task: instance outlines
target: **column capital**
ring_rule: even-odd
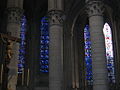
[[[89,17],[94,16],[102,16],[104,11],[104,5],[102,1],[100,0],[87,0],[86,3],[86,11]]]
[[[65,15],[63,11],[61,10],[50,10],[48,13],[48,14],[50,25],[62,25],[65,18]]]
[[[18,7],[9,7],[11,8],[7,8],[8,22],[9,23],[15,23],[20,24],[21,17],[23,13],[23,9],[22,9]]]

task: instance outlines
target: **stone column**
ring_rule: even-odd
[[[21,25],[20,22],[21,16],[23,11],[21,7],[23,0],[21,0],[21,4],[20,2],[18,3],[19,0],[8,0],[7,10],[8,14],[7,27],[7,32],[10,33],[11,36],[18,38],[20,38],[20,29]],[[13,55],[8,66],[9,69],[8,74],[8,84],[7,86],[8,90],[16,90],[17,78],[18,70],[18,66],[19,50],[19,43],[15,42],[11,42],[13,43],[12,49],[13,51]]]
[[[86,0],[87,2],[86,1],[87,5],[87,11],[89,18],[90,35],[91,39],[92,57],[92,62],[93,78],[93,90],[108,90],[108,84],[107,69],[107,65],[105,51],[105,41],[103,33],[103,27],[104,23],[103,14],[104,11],[103,4],[101,0]]]
[[[49,13],[48,11],[49,17],[49,34],[50,38],[49,47],[49,90],[63,90],[63,18],[62,3],[61,5],[62,0],[48,0],[48,7]]]

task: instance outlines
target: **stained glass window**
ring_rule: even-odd
[[[48,67],[49,53],[49,37],[48,24],[48,18],[47,17],[43,17],[41,20],[40,33],[41,31],[40,40],[40,72],[47,73],[48,71]]]
[[[26,43],[25,39],[26,27],[26,17],[24,16],[23,15],[21,19],[21,23],[20,36],[21,42],[20,43],[19,56],[18,70],[18,73],[22,73],[24,67],[25,61],[25,47]]]
[[[115,83],[115,74],[114,61],[113,50],[112,39],[112,35],[110,25],[109,27],[108,23],[105,23],[104,25],[103,32],[105,39],[106,54],[107,62],[108,76],[109,82],[111,83]],[[90,36],[89,25],[86,25],[84,29],[84,34],[85,48],[85,58],[86,72],[86,78],[88,85],[92,85],[93,80],[92,79],[92,65],[91,50],[91,45]]]
[[[110,25],[109,27],[108,23],[105,23],[104,26],[103,31],[105,39],[106,53],[107,62],[107,66],[108,72],[109,82],[114,83],[115,83],[115,76],[114,63],[113,49],[112,39],[112,35]]]
[[[84,29],[84,37],[85,47],[84,45],[85,53],[85,59],[86,73],[86,77],[87,83],[88,85],[92,85],[93,80],[92,77],[92,64],[91,51],[91,45],[90,36],[89,27],[87,24]]]

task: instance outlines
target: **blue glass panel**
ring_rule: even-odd
[[[20,45],[19,54],[19,58],[18,69],[18,73],[22,73],[24,67],[25,61],[25,47],[26,43],[25,40],[26,26],[26,17],[24,16],[23,15],[21,19],[21,23],[20,36],[21,40]]]
[[[47,17],[43,17],[41,20],[40,33],[41,31],[40,42],[40,72],[47,73],[48,71],[49,65],[48,67],[49,53],[49,37],[48,24],[48,18]]]
[[[89,27],[87,24],[84,29],[84,38],[85,44],[84,49],[85,47],[85,61],[86,65],[85,63],[86,69],[86,77],[87,83],[88,85],[92,85],[93,81],[92,76],[93,78],[92,73],[92,64],[91,51],[91,45],[90,36]]]

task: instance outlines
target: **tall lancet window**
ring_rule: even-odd
[[[21,23],[20,36],[21,42],[20,43],[19,56],[18,70],[18,73],[22,73],[24,69],[25,59],[25,50],[26,40],[25,42],[26,38],[25,40],[26,28],[26,17],[24,16],[23,15],[21,19]]]
[[[105,39],[106,54],[107,64],[108,74],[108,78],[110,83],[115,83],[115,74],[114,61],[113,48],[112,39],[112,35],[110,25],[109,27],[108,23],[105,23],[104,25],[103,32]],[[85,48],[85,58],[86,72],[86,78],[88,85],[92,85],[93,80],[92,77],[92,61],[91,54],[92,50],[91,52],[91,47],[90,34],[89,27],[87,24],[84,29],[84,34]]]
[[[86,71],[85,75],[86,73],[86,80],[88,85],[92,85],[93,80],[92,77],[92,64],[91,51],[91,47],[90,34],[89,27],[87,24],[84,29],[84,37],[85,47],[84,45],[85,53],[85,63],[86,69],[85,67]]]
[[[41,33],[40,38],[40,72],[47,73],[48,71],[48,67],[49,53],[49,37],[48,24],[48,18],[47,17],[43,17],[41,20],[40,33]]]
[[[114,63],[114,59],[113,50],[112,37],[111,29],[108,23],[105,23],[104,26],[103,31],[105,39],[106,53],[107,63],[108,75],[110,84],[111,83],[115,83],[115,76]]]

